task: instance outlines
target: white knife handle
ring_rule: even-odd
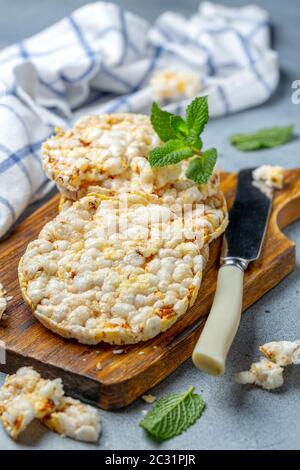
[[[220,269],[218,274],[216,291],[213,304],[209,315],[203,330],[193,352],[192,359],[196,367],[209,374],[214,375],[220,375],[224,374],[226,358],[229,350],[237,331],[240,321],[242,308],[243,292],[243,283],[244,271],[242,267],[238,265],[225,264]]]

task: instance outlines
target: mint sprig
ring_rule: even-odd
[[[196,156],[189,164],[186,174],[188,178],[197,183],[204,184],[208,182],[213,172],[217,157],[217,153],[216,149],[210,149],[202,153],[202,142],[200,135],[203,131],[209,119],[207,96],[195,98],[186,109],[186,118],[184,119],[180,116],[162,110],[157,103],[153,103],[151,111],[151,122],[154,129],[162,141],[162,145],[152,150],[149,155],[149,162],[152,167],[161,167],[176,164],[183,160]]]
[[[159,400],[140,423],[140,426],[146,430],[150,435],[150,436],[159,441],[162,441],[179,435],[194,423],[201,415],[205,407],[205,403],[201,396],[194,393],[195,387],[191,387],[184,394],[173,393]]]
[[[239,150],[244,151],[252,151],[264,148],[270,148],[282,145],[288,141],[289,141],[293,133],[294,125],[287,125],[289,126],[278,127],[264,128],[253,133],[235,134],[230,137],[230,141],[232,145],[236,146]]]

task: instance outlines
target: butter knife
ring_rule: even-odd
[[[227,355],[236,334],[240,321],[242,309],[244,272],[248,267],[249,263],[259,258],[261,251],[272,207],[273,189],[268,187],[262,182],[257,183],[252,176],[254,168],[239,171],[238,177],[237,192],[233,207],[229,213],[229,223],[223,239],[221,255],[221,266],[218,273],[216,292],[211,310],[203,330],[193,352],[192,359],[196,367],[209,374],[221,376],[224,372]]]

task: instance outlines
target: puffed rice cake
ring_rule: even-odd
[[[77,440],[87,442],[95,442],[98,440],[101,430],[101,423],[98,411],[94,408],[70,397],[63,397],[60,405],[51,413],[45,416],[41,419],[42,423],[51,430],[61,435]]]
[[[220,180],[219,173],[216,169],[207,184],[197,184],[185,177],[186,170],[188,165],[188,161],[183,161],[181,164],[181,172],[179,176],[176,180],[167,183],[161,187],[155,187],[151,193],[146,192],[159,203],[171,205],[179,204],[180,205],[198,203],[204,203],[207,198],[215,196],[220,193]],[[62,194],[60,198],[59,206],[58,208],[59,212],[69,207],[73,204],[74,200]],[[117,194],[124,194],[121,190],[116,191],[107,189],[100,187],[95,187],[95,192],[109,197],[113,197]],[[126,192],[133,192],[127,188],[123,191]],[[145,192],[143,188],[141,190]]]
[[[65,131],[60,128],[56,129],[56,134],[45,142],[42,147],[42,160],[44,169],[49,178],[55,181],[61,193],[66,197],[74,201],[91,192],[106,192],[122,190],[143,191],[150,193],[156,188],[160,188],[168,182],[174,181],[178,178],[181,171],[181,165],[174,165],[167,167],[154,169],[150,167],[148,160],[149,151],[160,144],[160,139],[153,129],[148,116],[139,114],[114,114],[91,115],[83,117],[75,124],[74,128]]]
[[[44,416],[52,413],[60,402],[64,394],[61,379],[50,380],[44,379],[35,371],[29,367],[23,367],[17,371],[14,375],[7,376],[4,384],[0,390],[0,419],[7,433],[15,440],[34,418],[43,418]]]
[[[15,374],[7,376],[4,384],[0,389],[0,419],[7,433],[15,440],[35,418],[39,419],[45,425],[50,429],[58,433],[72,438],[78,440],[89,442],[96,442],[101,432],[101,422],[99,414],[97,410],[88,405],[83,404],[79,401],[64,395],[63,384],[60,378],[52,380],[43,379],[37,371],[30,367],[21,367]]]
[[[45,225],[37,240],[30,243],[19,265],[19,277],[22,295],[34,314],[45,326],[64,337],[77,339],[80,343],[95,344],[102,341],[114,344],[128,344],[147,340],[166,330],[194,303],[200,286],[203,269],[208,257],[208,243],[221,234],[227,225],[227,212],[225,199],[221,192],[202,201],[202,196],[195,185],[190,192],[191,201],[188,222],[188,233],[180,232],[183,216],[172,209],[171,200],[165,206],[159,198],[140,193],[127,195],[127,208],[121,207],[121,196],[109,197],[98,194],[92,194],[82,198]],[[179,200],[173,189],[171,193],[163,197]],[[203,205],[203,213],[197,210],[197,196]],[[117,229],[126,226],[121,231],[121,239]],[[157,236],[158,232],[164,236]]]
[[[183,162],[160,168],[151,168],[148,159],[149,152],[160,144],[160,139],[153,129],[148,116],[139,114],[117,114],[92,115],[81,118],[72,129],[67,130],[57,129],[56,134],[45,142],[42,148],[42,160],[44,169],[49,178],[55,181],[62,196],[60,209],[70,206],[72,202],[77,200],[89,193],[99,193],[111,196],[118,192],[130,192],[143,191],[149,194],[160,194],[176,183],[184,181],[189,186],[196,185],[185,178],[187,162]],[[218,192],[218,176],[215,172],[208,184],[198,185],[199,190],[204,200],[207,194],[211,195]]]

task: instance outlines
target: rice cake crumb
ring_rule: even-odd
[[[112,350],[112,353],[116,355],[122,354],[126,352],[124,349],[118,349],[116,350]]]
[[[34,418],[41,418],[50,412],[54,410],[61,400],[63,395],[63,388],[61,379],[50,380],[42,379],[40,375],[30,367],[22,367],[15,374],[7,376],[5,381],[0,390],[0,418],[5,429],[12,438],[16,439],[18,436]]]
[[[2,283],[0,283],[0,320],[2,319],[7,307],[7,303],[12,297],[11,298],[5,297],[6,292],[4,288]]]
[[[155,400],[156,402],[156,396],[149,394],[145,395],[144,395],[141,397],[143,401],[149,404],[152,404]]]
[[[47,427],[61,434],[75,439],[93,442],[97,440],[101,430],[100,417],[97,411],[90,406],[81,403],[77,400],[64,396],[62,381],[58,378],[53,380],[43,379],[40,374],[30,367],[22,367],[15,374],[7,376],[3,385],[0,389],[0,419],[6,431],[13,439],[17,439],[20,433],[23,432],[31,421],[36,418],[40,419]]]
[[[281,366],[285,366],[293,364],[300,364],[300,341],[297,340],[293,342],[287,341],[273,341],[260,346],[260,351],[271,361]]]
[[[253,174],[253,179],[258,183],[263,182],[267,187],[272,188],[282,189],[284,185],[284,168],[279,166],[263,165],[254,170],[252,174]]]
[[[47,415],[42,419],[42,423],[55,432],[63,436],[69,437],[76,440],[87,442],[96,442],[98,439],[101,432],[101,423],[98,411],[89,405],[83,404],[81,402],[70,397],[63,397],[60,405],[51,413]]]
[[[277,388],[283,385],[283,367],[279,366],[279,365],[272,362],[265,358],[263,358],[258,362],[252,364],[249,371],[245,371],[235,374],[235,381],[240,384],[254,384],[262,387],[267,390],[272,390]]]

